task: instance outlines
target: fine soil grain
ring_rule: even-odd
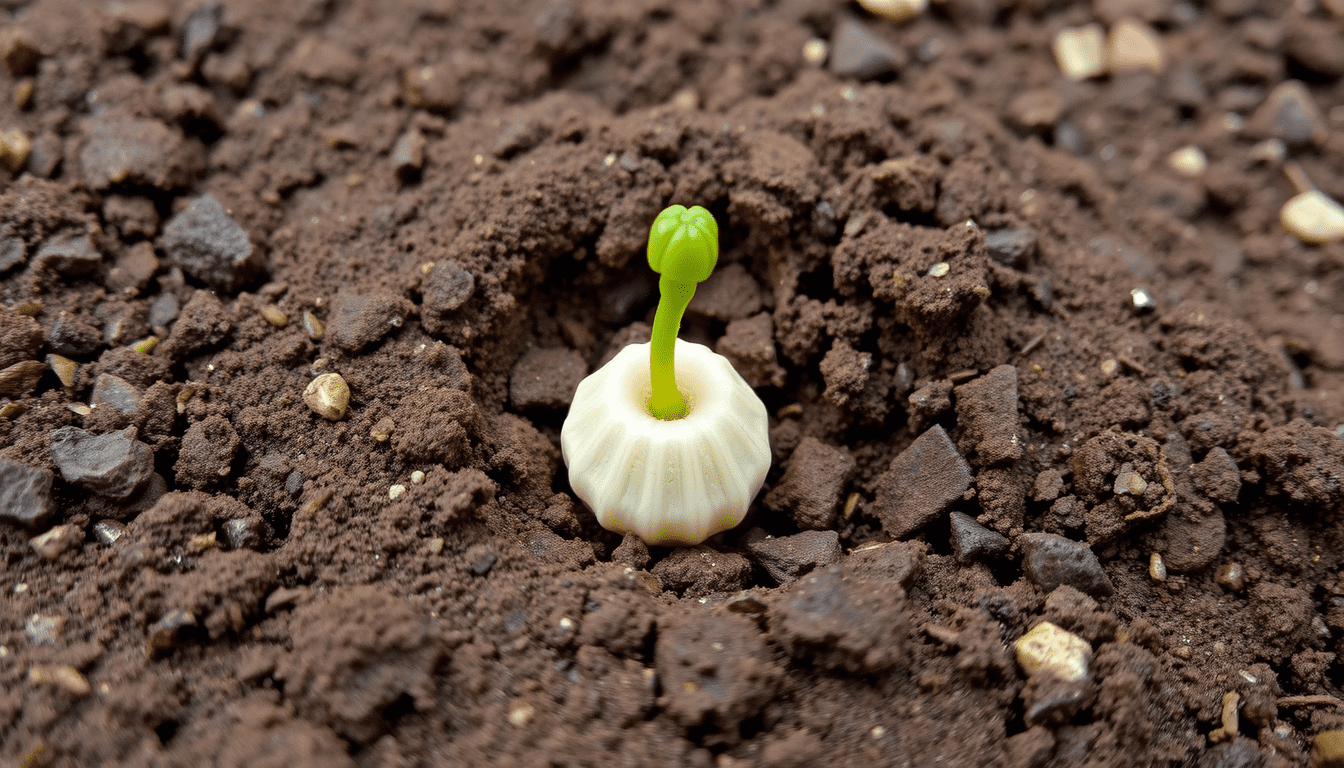
[[[355,0],[283,2],[0,0],[0,763],[19,766],[977,766],[1075,768],[1344,765],[1344,243],[1290,235],[1279,209],[1309,185],[1344,200],[1344,7],[1339,2],[943,0],[899,23],[840,0]],[[557,445],[574,387],[627,344],[648,340],[658,289],[643,252],[652,218],[670,203],[708,207],[723,236],[718,270],[688,309],[681,336],[724,353],[767,403],[773,465],[745,523],[696,547],[658,548],[605,531],[571,491]],[[1099,37],[1096,73],[1055,57]]]

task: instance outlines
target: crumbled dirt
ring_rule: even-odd
[[[1344,28],[1340,3],[944,1],[902,24],[834,0],[256,2],[5,0],[0,5],[0,617],[0,763],[29,766],[833,765],[1078,766],[1291,766],[1336,764],[1344,698],[1344,243],[1306,244],[1284,232],[1278,213],[1303,179],[1344,200]],[[642,254],[650,221],[670,203],[707,206],[723,236],[719,268],[688,309],[681,335],[727,355],[767,403],[774,465],[744,524],[699,546],[667,550],[607,532],[570,492],[557,441],[575,383],[628,343],[647,340],[658,290]],[[1162,45],[1161,62],[1075,83],[1059,72],[1050,43],[1063,27],[1147,23]],[[1089,674],[1071,682],[1019,668],[1012,644],[1047,619],[1091,645]],[[347,415],[328,421],[304,404],[303,389],[320,373],[340,373],[351,390]],[[62,428],[121,437],[72,457]],[[131,463],[135,482],[80,480]]]

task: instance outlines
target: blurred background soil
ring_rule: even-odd
[[[837,0],[451,0],[238,2],[0,0],[0,761],[21,766],[1021,766],[1344,766],[1344,225],[1328,201],[1315,217],[1280,214],[1304,190],[1344,200],[1344,8],[1339,1],[943,0],[899,20]],[[726,355],[767,403],[775,463],[746,523],[700,547],[654,548],[605,532],[569,490],[557,438],[574,386],[626,344],[647,338],[657,295],[643,252],[649,222],[669,203],[706,205],[723,233],[719,268],[693,302],[681,333]],[[329,372],[344,378],[348,408],[305,390]]]

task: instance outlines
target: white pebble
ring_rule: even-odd
[[[406,492],[406,486],[398,484],[390,486],[388,495],[390,499],[394,500],[398,498]]]
[[[1305,242],[1314,243],[1329,243],[1344,239],[1344,207],[1328,196],[1318,190],[1311,189],[1303,192],[1290,199],[1282,208],[1280,218],[1282,224],[1285,229]]]
[[[1052,47],[1058,66],[1065,76],[1072,80],[1078,81],[1102,75],[1106,72],[1105,49],[1105,32],[1099,24],[1091,24],[1077,28],[1066,28],[1060,31],[1054,39]]]
[[[1015,642],[1016,657],[1019,664],[1029,675],[1041,670],[1049,670],[1062,680],[1071,681],[1086,678],[1092,650],[1087,641],[1049,622],[1042,622]]]
[[[420,484],[424,481],[425,475],[424,471],[416,470],[411,473],[411,482],[414,484]]]
[[[1169,155],[1167,159],[1168,166],[1177,173],[1188,178],[1199,178],[1205,173],[1208,163],[1205,153],[1197,146],[1189,145],[1176,150]]]

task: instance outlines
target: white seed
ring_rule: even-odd
[[[1167,159],[1168,166],[1177,173],[1188,178],[1199,178],[1205,173],[1208,163],[1205,153],[1198,147],[1190,145],[1176,150],[1169,155]]]
[[[1160,73],[1164,65],[1164,59],[1160,37],[1152,28],[1141,22],[1131,19],[1123,19],[1111,26],[1107,58],[1109,70],[1113,72],[1144,70]]]
[[[1090,24],[1082,27],[1062,29],[1054,38],[1052,47],[1058,66],[1065,76],[1076,81],[1099,76],[1105,73],[1106,68],[1105,53],[1105,32],[1099,24]]]
[[[1148,570],[1150,578],[1155,581],[1161,582],[1167,580],[1167,569],[1161,555],[1154,551],[1150,556],[1149,570]]]
[[[401,484],[395,484],[390,487],[388,495],[390,499],[394,500],[398,498],[406,492],[406,486]]]
[[[1294,196],[1283,206],[1280,217],[1283,227],[1303,241],[1313,243],[1327,243],[1344,239],[1344,207],[1328,196],[1318,190],[1311,189]]]
[[[304,394],[304,401],[313,412],[322,417],[334,421],[343,418],[348,407],[350,395],[349,388],[343,377],[335,373],[328,373],[317,376],[306,388]]]
[[[938,262],[931,266],[928,271],[929,275],[936,278],[940,278],[948,274],[950,270],[950,265],[946,262]]]
[[[414,484],[420,484],[424,481],[425,475],[424,471],[416,470],[411,473],[411,482]]]
[[[1087,641],[1049,622],[1043,622],[1018,639],[1014,646],[1018,663],[1029,675],[1041,670],[1051,670],[1058,678],[1069,682],[1086,678],[1092,650]]]
[[[31,683],[38,685],[48,685],[59,689],[73,696],[85,696],[91,692],[91,688],[86,678],[77,670],[73,667],[65,665],[41,665],[30,668],[28,678]]]

